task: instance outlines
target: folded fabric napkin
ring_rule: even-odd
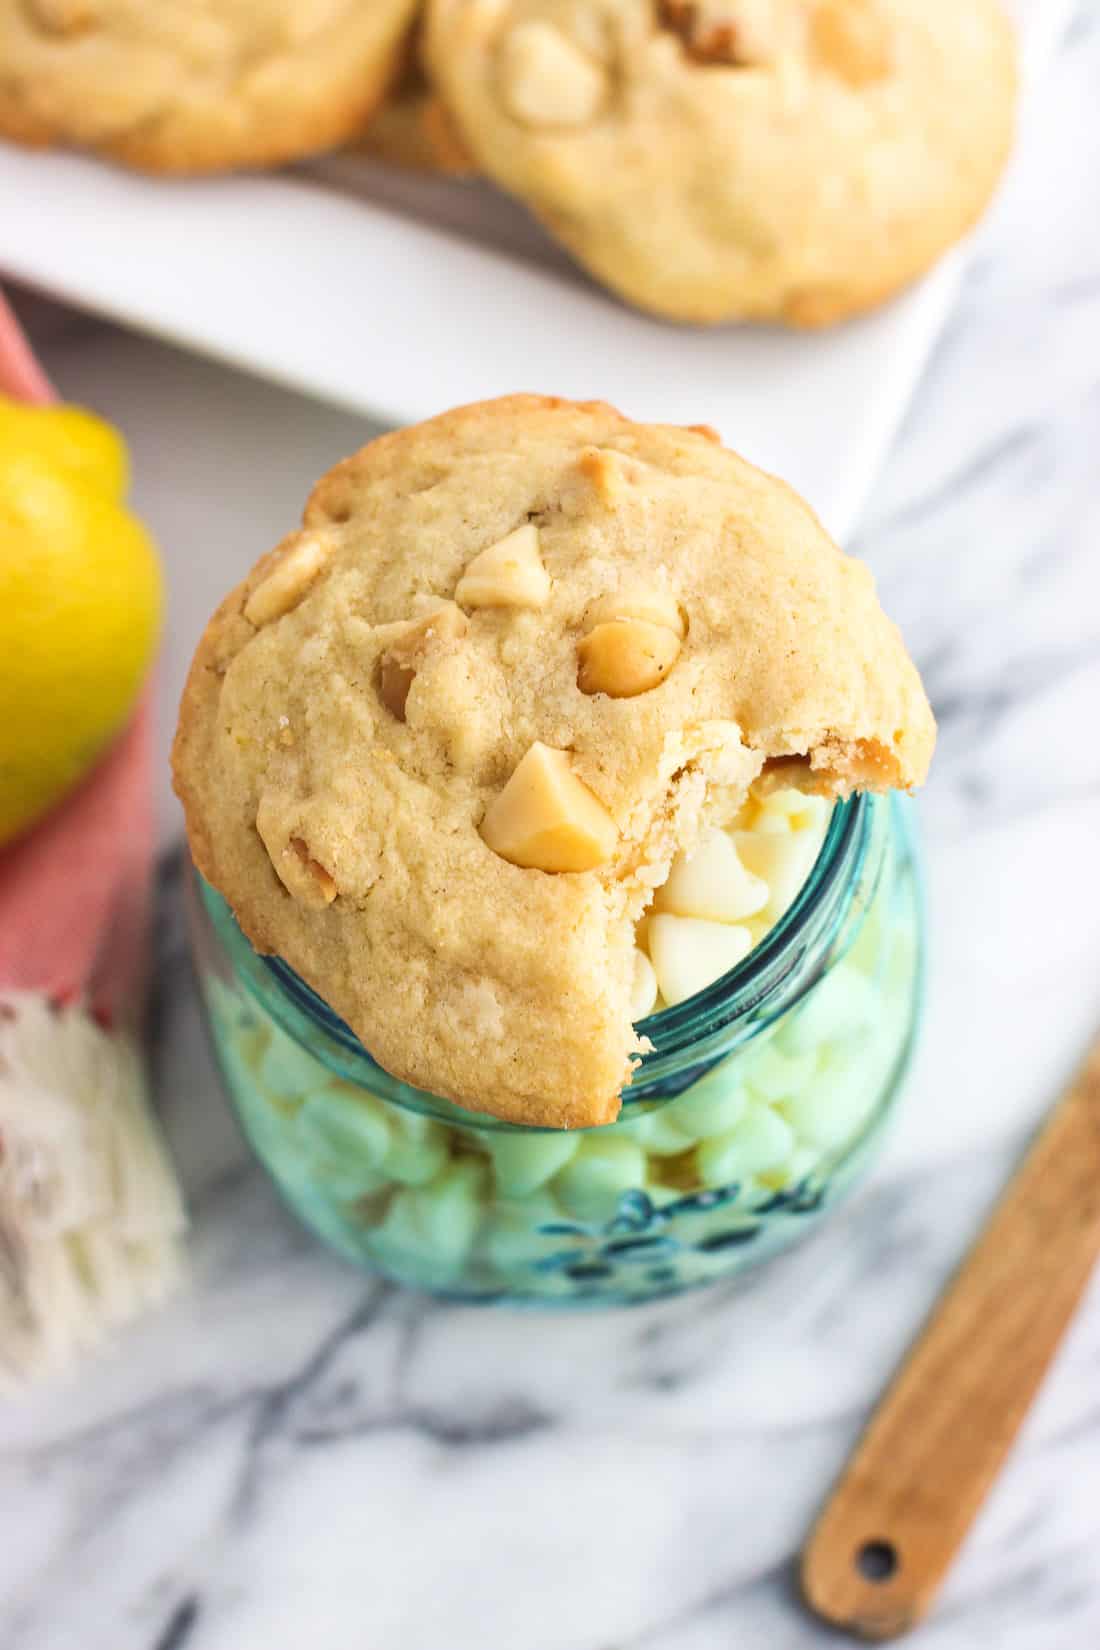
[[[101,1338],[105,1330],[164,1297],[181,1279],[185,1218],[178,1186],[148,1102],[137,1034],[144,998],[154,834],[152,795],[152,706],[148,685],[130,725],[87,779],[30,831],[0,851],[0,1386],[15,1386],[52,1371]],[[51,401],[53,392],[0,295],[0,393],[31,402]]]

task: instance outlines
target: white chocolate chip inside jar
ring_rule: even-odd
[[[726,825],[704,827],[691,851],[676,855],[666,881],[657,888],[650,911],[638,928],[637,945],[653,967],[658,995],[649,1013],[680,1003],[715,982],[744,959],[794,902],[819,855],[828,826],[830,805],[822,798],[785,788],[766,793],[754,791]]]

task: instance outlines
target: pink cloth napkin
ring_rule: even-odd
[[[39,992],[60,1005],[82,999],[98,1021],[107,1027],[135,1018],[140,1009],[146,973],[146,943],[154,845],[151,687],[147,687],[131,724],[87,779],[29,832],[0,851],[0,988]],[[0,393],[36,404],[54,400],[52,388],[35,359],[6,301],[0,296]]]

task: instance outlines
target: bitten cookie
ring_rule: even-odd
[[[157,172],[189,173],[271,165],[339,144],[360,128],[382,97],[398,63],[404,36],[416,8],[415,0],[218,0],[20,0],[0,0],[0,134],[28,144],[65,144],[99,150],[129,165]]]
[[[530,206],[591,273],[641,308],[687,322],[773,317],[797,325],[821,325],[876,304],[921,273],[977,219],[989,197],[1010,148],[1015,98],[1014,42],[996,0],[461,0],[429,0],[426,60],[479,167]]]
[[[635,425],[607,406],[519,396],[464,408],[372,442],[317,483],[300,529],[262,559],[213,616],[198,648],[183,698],[173,760],[194,859],[261,951],[279,953],[349,1023],[388,1072],[463,1105],[519,1122],[571,1127],[610,1121],[640,1046],[630,1023],[635,923],[678,852],[765,769],[826,794],[920,784],[930,759],[935,726],[917,674],[864,566],[842,554],[792,490],[722,448],[711,431]]]

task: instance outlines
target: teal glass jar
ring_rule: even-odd
[[[908,802],[862,795],[835,807],[815,866],[793,905],[739,966],[697,995],[640,1023],[654,1050],[644,1057],[614,1125],[567,1132],[509,1126],[395,1081],[375,1063],[354,1035],[282,961],[255,954],[221,897],[196,878],[191,915],[199,978],[218,1060],[246,1137],[293,1211],[344,1256],[405,1283],[462,1300],[568,1304],[636,1302],[729,1276],[770,1256],[810,1232],[864,1170],[896,1100],[914,1039],[921,997],[923,929]]]

